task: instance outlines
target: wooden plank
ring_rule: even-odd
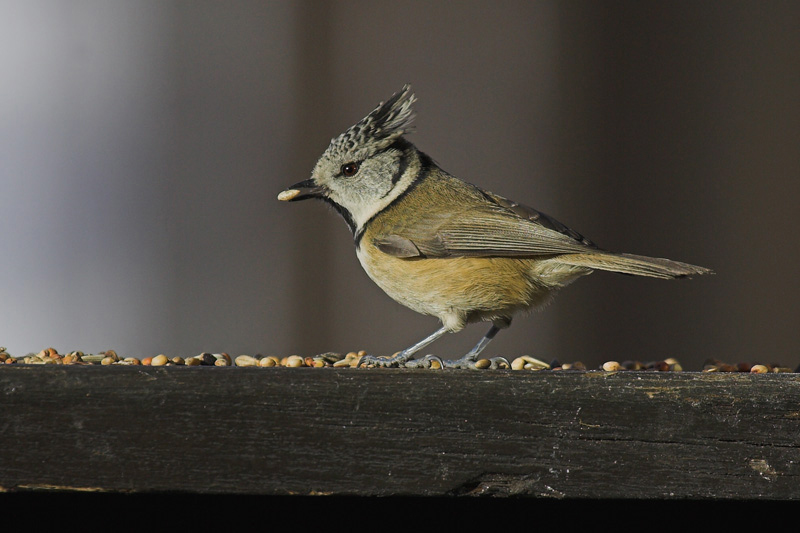
[[[10,365],[0,368],[3,409],[0,443],[5,453],[0,465],[0,489],[8,491],[40,490],[260,494],[408,495],[413,496],[463,495],[524,496],[556,498],[646,498],[789,499],[800,498],[800,376],[793,374],[658,372],[443,371],[392,369],[274,368]]]

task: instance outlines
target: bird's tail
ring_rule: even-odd
[[[714,273],[711,269],[662,258],[657,258],[627,254],[603,253],[564,254],[558,257],[559,262],[570,265],[633,275],[669,279],[686,277],[694,275],[705,275]]]

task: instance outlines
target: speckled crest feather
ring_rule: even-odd
[[[385,102],[381,102],[375,109],[360,121],[332,140],[328,150],[329,155],[341,155],[347,154],[354,160],[363,160],[371,155],[384,149],[390,145],[398,138],[413,131],[412,123],[415,116],[412,106],[416,99],[411,90],[410,85],[406,84],[402,89]]]

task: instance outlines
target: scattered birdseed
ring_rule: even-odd
[[[305,359],[297,355],[293,355],[286,358],[282,363],[284,366],[291,367],[298,367],[305,366]]]
[[[166,356],[166,355],[161,354],[152,358],[151,363],[152,366],[162,366],[166,365],[169,360]]]
[[[203,353],[192,356],[169,356],[162,354],[142,358],[134,357],[120,357],[113,349],[91,354],[76,350],[60,355],[55,348],[49,347],[38,352],[17,356],[10,354],[5,347],[0,346],[0,364],[61,365],[93,365],[116,366],[120,365],[171,366],[228,366],[265,368],[269,367],[356,368],[360,359],[368,353],[363,350],[344,353],[329,352],[310,356],[293,355],[281,358],[271,355],[239,355],[233,358],[227,353]],[[726,363],[716,359],[707,359],[700,370],[704,372],[732,372],[756,374],[769,373],[800,373],[800,366],[795,370],[777,363],[750,362]],[[621,363],[608,361],[599,366],[601,370],[610,372],[631,371],[682,372],[684,368],[675,357],[662,360],[646,362],[626,360]],[[586,366],[580,361],[564,363],[554,360],[550,364],[529,355],[514,358],[510,365],[511,370],[548,371],[587,371]],[[478,369],[498,369],[509,368],[504,364],[492,363],[499,358],[487,359],[476,360],[474,367]],[[437,357],[429,356],[430,364],[408,364],[409,368],[442,369]]]
[[[511,368],[514,370],[541,370],[550,369],[552,366],[545,362],[528,355],[524,355],[515,359],[511,363]]]
[[[266,357],[262,357],[259,361],[259,365],[257,366],[264,367],[269,367],[280,366],[280,361],[276,357],[272,356],[268,356]]]
[[[249,366],[258,366],[259,362],[257,358],[247,355],[240,355],[235,358],[235,362],[236,366],[246,367]]]

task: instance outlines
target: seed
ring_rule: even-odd
[[[115,362],[114,358],[110,357],[104,357],[101,361],[101,365],[110,365],[114,363],[116,363]]]
[[[303,367],[305,362],[303,358],[297,355],[293,355],[286,358],[285,366],[290,367]]]
[[[168,361],[168,359],[165,355],[161,354],[152,358],[151,363],[152,366],[161,366],[165,365]]]
[[[665,371],[669,370],[669,365],[664,361],[654,361],[656,362],[651,362],[646,365],[646,369],[657,371]]]
[[[491,364],[490,360],[485,358],[484,358],[477,360],[475,363],[475,367],[479,369],[484,369],[488,368]]]
[[[513,360],[510,367],[514,370],[520,370],[524,369],[533,370],[539,370],[551,368],[551,366],[544,362],[527,355],[523,355]]]
[[[224,353],[212,354],[215,359],[214,365],[218,366],[230,366],[233,362],[231,358],[228,354],[223,352]],[[225,364],[220,364],[219,361],[225,361]]]
[[[361,358],[367,353],[363,350],[358,352],[352,351],[347,353],[342,360],[338,361],[333,364],[334,367],[356,367]]]
[[[441,370],[442,368],[442,364],[441,360],[437,357],[433,356],[435,357],[430,358],[429,361],[429,368],[432,369],[437,370]]]
[[[344,358],[340,360],[333,363],[333,367],[351,367],[356,365],[360,359],[360,356],[355,352],[348,352],[344,357]]]
[[[58,351],[51,347],[41,350],[37,355],[40,359],[51,358],[58,355]]]
[[[199,358],[195,357],[191,357],[185,360],[186,367],[187,366],[197,366],[201,365],[201,362]]]
[[[132,357],[128,357],[123,359],[123,362],[128,364],[135,365],[141,365],[140,359]]]
[[[201,362],[202,365],[212,366],[216,363],[216,358],[212,354],[204,352],[196,356]]]
[[[328,352],[319,354],[314,357],[315,360],[321,360],[328,364],[333,364],[345,358],[345,356],[339,353],[333,352]]]
[[[171,359],[170,360],[171,363],[175,365],[183,365],[185,364],[185,360],[181,357],[180,356],[176,356]]]
[[[616,361],[607,361],[602,365],[602,369],[605,371],[617,371],[622,369],[621,365]]]
[[[272,367],[280,365],[280,361],[276,357],[272,356],[268,356],[263,358],[258,361],[259,366],[264,367]]]
[[[623,369],[628,370],[641,370],[645,368],[645,365],[638,361],[626,360],[628,361],[624,361],[621,365]]]
[[[256,358],[248,355],[240,355],[235,358],[235,362],[236,366],[246,367],[251,366],[258,366],[259,362]]]
[[[752,373],[766,373],[770,370],[764,365],[758,364],[751,366],[750,371]]]

